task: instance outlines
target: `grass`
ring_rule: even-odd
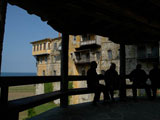
[[[30,96],[33,96],[35,93],[35,86],[33,85],[27,85],[23,86],[19,86],[9,87],[9,94],[8,99],[10,100],[19,99],[17,98],[22,98]],[[22,120],[27,117],[28,110],[24,111],[19,113],[19,120]]]
[[[59,106],[53,103],[49,102],[50,103],[43,104],[39,106],[32,108],[28,110],[28,117],[27,117],[22,120],[26,120],[30,119],[30,118],[40,114],[51,109],[54,109],[52,108]],[[32,113],[31,114],[31,112],[32,112]]]
[[[12,92],[20,92],[18,91],[22,92],[24,91],[27,92],[34,92],[35,90],[35,86],[33,85],[25,85],[21,86],[9,87],[9,91]]]
[[[9,100],[18,99],[18,98],[22,98],[35,95],[35,85],[27,85],[23,86],[19,86],[11,87],[9,89]],[[41,105],[30,109],[22,112],[20,112],[19,116],[19,120],[28,120],[26,119],[42,113],[46,111],[55,107],[60,106],[55,104],[54,105],[53,101],[45,104],[43,104]],[[53,91],[53,87],[54,87],[52,83],[45,83],[44,85],[44,89],[45,93],[51,92]],[[69,89],[73,88],[73,82],[69,82],[69,86],[68,84]],[[27,115],[30,114],[30,116]]]
[[[37,115],[46,111],[53,108],[59,106],[53,103],[50,102],[36,107],[35,106],[35,111]]]
[[[53,91],[53,84],[51,83],[45,83],[44,86],[44,93],[48,93]]]
[[[25,86],[19,86],[9,87],[9,94],[8,99],[10,100],[14,100],[15,99],[27,97],[32,96],[35,94],[35,86],[33,85],[27,85]]]

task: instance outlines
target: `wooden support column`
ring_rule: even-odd
[[[158,61],[160,64],[160,41],[158,41]]]
[[[1,71],[1,66],[2,56],[3,42],[5,27],[5,22],[6,14],[7,4],[6,0],[0,0],[0,73]]]
[[[120,44],[120,76],[121,80],[120,81],[120,98],[122,98],[122,99],[126,97],[126,88],[125,90],[126,82],[125,78],[126,72],[126,59],[125,55],[126,57],[125,52],[125,44]]]
[[[65,95],[65,94],[68,90],[68,57],[69,41],[69,34],[63,33],[62,34],[62,43],[61,58],[61,75],[62,79],[61,84],[61,92],[65,93],[64,94],[60,99],[60,106],[63,107],[67,107],[68,105],[68,95]]]
[[[1,66],[2,56],[3,42],[5,27],[5,22],[6,14],[7,4],[6,0],[0,0],[0,75],[1,73]],[[0,110],[0,119],[1,119],[5,118],[4,114],[5,115],[7,111],[6,107],[7,109],[8,95],[8,85],[7,87],[4,83],[0,88],[0,107],[1,105]]]

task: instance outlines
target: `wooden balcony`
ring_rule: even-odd
[[[32,55],[34,56],[43,55],[49,55],[51,52],[51,50],[41,50],[37,51],[32,51]]]
[[[88,64],[92,62],[92,61],[96,61],[96,58],[89,57],[87,58],[88,57],[84,57],[80,59],[76,59],[75,62],[75,64]]]
[[[88,40],[82,41],[80,42],[80,46],[91,45],[95,45],[93,44],[100,45],[101,45],[100,40],[95,39],[93,40]]]
[[[101,41],[97,39],[93,39],[95,40],[85,40],[80,42],[80,47],[78,48],[75,49],[77,50],[90,49],[97,48],[101,47]]]
[[[90,58],[85,58],[83,59],[77,59],[75,60],[75,64],[89,64],[90,62]]]
[[[144,61],[145,63],[145,61],[152,62],[159,62],[159,56],[155,56],[149,55],[151,56],[143,55],[139,56],[141,55],[139,55],[137,59],[140,61]]]

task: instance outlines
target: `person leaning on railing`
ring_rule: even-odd
[[[153,94],[152,98],[155,99],[157,97],[156,92],[157,94],[157,90],[160,84],[160,69],[158,67],[158,63],[154,63],[153,65],[153,69],[149,72],[149,77],[151,81],[151,89]]]
[[[134,82],[133,83],[132,86],[133,98],[136,102],[137,100],[137,88],[145,88],[146,93],[149,99],[151,99],[151,92],[149,87],[146,83],[147,79],[147,75],[145,71],[142,69],[140,68],[142,67],[141,64],[137,64],[136,69],[133,70],[129,75],[130,81]]]
[[[105,78],[106,90],[109,91],[109,95],[110,95],[112,101],[115,102],[114,95],[114,89],[115,91],[118,87],[119,89],[119,84],[120,78],[119,80],[118,72],[116,70],[116,64],[115,63],[111,63],[111,65],[109,69],[105,72],[105,76],[104,80]]]
[[[99,83],[98,75],[96,71],[97,65],[98,64],[94,61],[92,61],[90,65],[90,68],[87,72],[87,81],[88,89],[92,91],[94,91],[94,95],[95,93],[93,101],[93,105],[97,105],[97,103],[100,99],[100,95],[102,91],[104,95],[104,101],[103,99],[104,104],[106,102],[108,98],[108,94],[106,90],[104,85],[100,84]]]

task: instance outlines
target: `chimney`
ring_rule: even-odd
[[[61,33],[59,31],[58,36],[59,37],[61,37]]]

